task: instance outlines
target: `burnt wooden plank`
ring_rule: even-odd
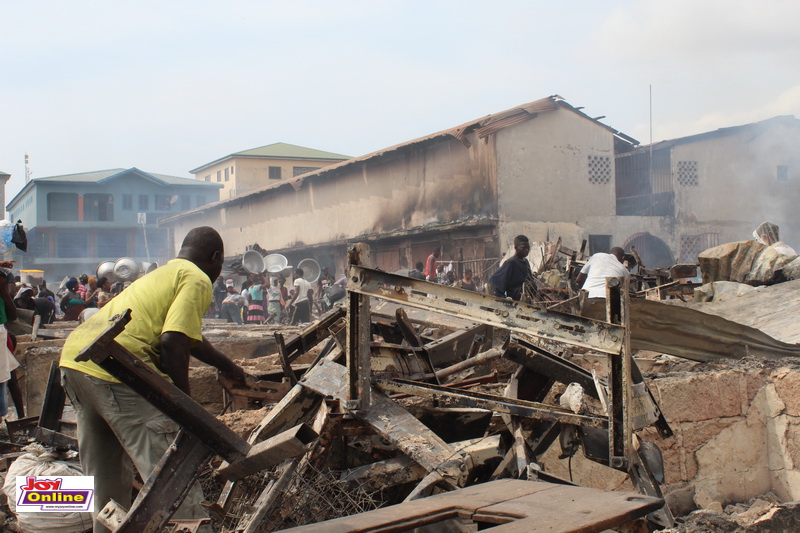
[[[536,419],[555,420],[582,426],[604,428],[609,424],[607,419],[594,416],[575,414],[571,411],[550,405],[514,399],[471,391],[457,390],[447,387],[400,379],[389,380],[375,379],[375,386],[382,391],[405,393],[437,399],[447,399],[463,406],[492,410],[496,412],[522,416]]]
[[[285,342],[286,352],[286,356],[289,362],[292,362],[330,335],[329,329],[339,320],[347,315],[344,308],[337,307],[321,316],[317,321],[307,327],[298,334],[287,337]]]
[[[429,472],[434,470],[442,464],[454,458],[456,451],[407,411],[403,408],[376,391],[372,391],[372,407],[367,411],[354,411],[355,415],[365,421],[377,432],[386,438]],[[302,385],[324,396],[328,396],[344,402],[347,388],[348,374],[347,369],[341,365],[322,360],[315,372],[308,373],[301,382]]]
[[[130,387],[157,408],[167,415],[220,456],[231,462],[244,458],[249,450],[249,445],[224,424],[199,405],[189,396],[141,361],[116,342],[112,342],[104,347],[87,348],[82,353],[88,354],[94,360],[93,354],[99,353],[98,364],[116,378]]]
[[[61,378],[58,363],[54,361],[51,364],[46,390],[39,419],[39,426],[54,431],[60,431],[60,420],[64,409],[66,398],[65,392],[61,384]]]
[[[283,461],[303,454],[307,449],[307,445],[318,437],[317,433],[311,428],[303,423],[252,446],[248,454],[245,458],[234,463],[224,464],[218,469],[218,473],[230,481],[235,481],[246,476],[276,465]]]
[[[183,501],[197,479],[199,470],[214,454],[208,447],[186,431],[181,430],[146,481],[122,522],[114,533],[153,533],[160,532]]]
[[[490,531],[519,532],[564,532],[571,531],[592,532],[620,526],[645,515],[662,504],[660,499],[631,493],[613,492],[533,481],[507,479],[485,483],[364,513],[286,530],[295,533],[333,533],[379,531],[406,531],[427,525],[431,530],[447,520],[461,517],[468,524],[473,521],[498,525]]]

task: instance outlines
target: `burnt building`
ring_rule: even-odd
[[[614,212],[614,155],[633,149],[637,141],[591,118],[555,95],[347,161],[234,198],[160,220],[162,225],[173,227],[177,243],[194,225],[209,224],[220,230],[230,254],[241,253],[247,245],[258,243],[262,248],[287,255],[293,264],[308,256],[340,272],[346,243],[365,240],[371,244],[379,268],[391,271],[407,268],[424,259],[436,246],[443,246],[443,258],[463,258],[481,268],[483,259],[496,258],[517,233],[526,233],[534,240],[545,240],[549,236],[575,234],[572,244],[580,242],[582,221]],[[577,222],[567,215],[565,209],[580,214]]]
[[[562,239],[564,246],[577,249],[586,238],[591,254],[615,246],[636,246],[649,268],[695,259],[697,252],[718,242],[747,239],[757,224],[768,218],[785,227],[785,236],[796,230],[782,214],[798,193],[797,155],[791,148],[800,140],[800,121],[788,116],[646,146],[582,112],[555,95],[340,163],[239,196],[161,219],[159,224],[173,228],[176,244],[193,226],[210,225],[220,230],[230,256],[239,254],[256,242],[265,250],[285,254],[293,265],[308,256],[341,272],[347,242],[369,241],[379,268],[390,271],[412,268],[438,246],[443,247],[443,259],[462,259],[478,273],[490,267],[520,232],[535,241]]]

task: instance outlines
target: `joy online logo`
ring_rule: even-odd
[[[76,511],[90,512],[94,493],[92,476],[73,476],[53,478],[22,476],[17,476],[18,495],[17,502],[17,512],[55,512]]]

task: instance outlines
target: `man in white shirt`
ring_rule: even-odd
[[[606,277],[629,277],[630,273],[622,263],[623,262],[624,252],[622,248],[616,247],[611,249],[611,253],[597,253],[593,255],[581,270],[575,282],[584,290],[588,290],[588,298],[606,298]]]
[[[304,272],[300,267],[295,270],[295,278],[293,284],[295,288],[294,296],[290,302],[290,306],[294,306],[291,324],[294,325],[301,322],[310,322],[310,304],[313,299],[313,289],[310,283],[303,278]]]

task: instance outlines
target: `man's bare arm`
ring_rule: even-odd
[[[222,374],[234,380],[243,382],[245,378],[245,374],[244,370],[211,344],[204,336],[203,341],[191,350],[191,355],[199,360],[220,370]]]
[[[161,335],[160,342],[160,350],[161,354],[160,358],[161,368],[172,380],[177,387],[187,394],[190,394],[188,374],[190,351],[190,341],[189,337],[182,333],[169,331]]]

